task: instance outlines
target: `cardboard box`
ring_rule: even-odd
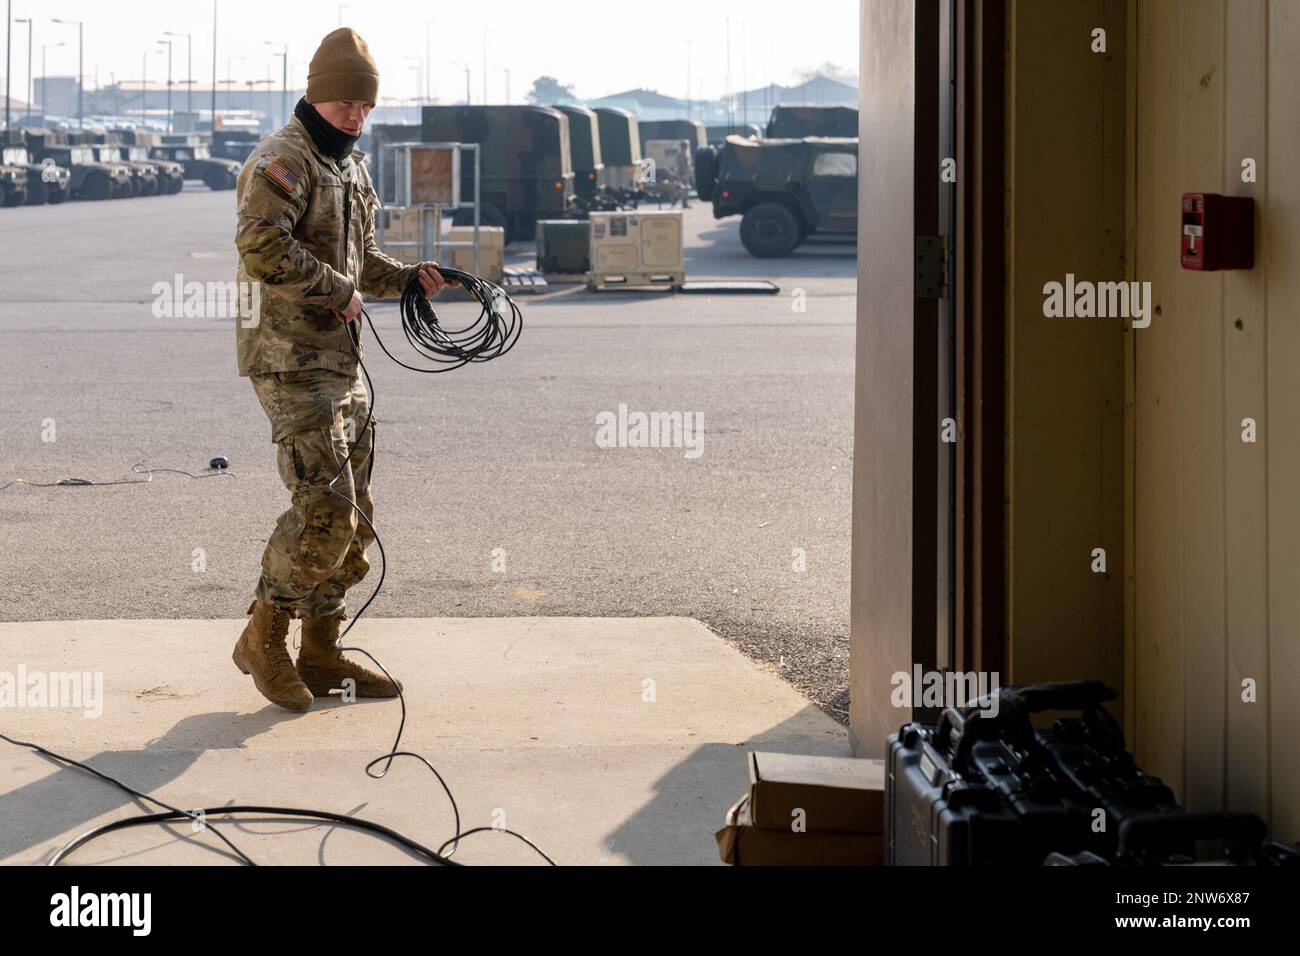
[[[831,831],[878,835],[884,833],[884,761],[845,757],[810,756],[750,751],[749,760],[751,814],[755,826],[789,830],[796,810],[800,810],[808,831]]]
[[[884,860],[884,837],[878,834],[816,831],[794,832],[788,825],[782,828],[754,827],[749,808],[750,796],[746,795],[728,811],[725,826],[715,833],[721,859],[730,865],[763,866],[881,866]]]
[[[400,245],[397,243],[419,243],[423,236],[427,220],[430,237],[437,237],[441,228],[440,210],[434,208],[404,207],[387,207],[387,223],[382,236],[381,248],[386,254],[403,263],[412,264],[423,261],[419,245]],[[432,259],[432,246],[427,257]]]
[[[492,282],[500,284],[504,281],[504,231],[501,227],[479,226],[480,256],[478,274]],[[448,265],[461,271],[474,272],[474,252],[472,247],[444,248],[443,261]],[[472,243],[474,239],[474,226],[454,226],[449,231],[448,240]]]

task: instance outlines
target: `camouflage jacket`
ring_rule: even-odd
[[[333,312],[347,306],[355,289],[378,298],[398,298],[416,269],[381,253],[375,240],[375,220],[380,204],[359,149],[339,163],[319,151],[302,122],[294,116],[287,125],[263,139],[253,150],[239,174],[236,190],[237,226],[235,241],[239,256],[237,279],[241,290],[259,286],[246,300],[236,324],[238,364],[240,376],[316,368],[354,374],[356,361],[346,327]]]

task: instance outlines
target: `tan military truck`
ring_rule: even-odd
[[[123,164],[102,163],[97,160],[92,149],[84,144],[70,144],[66,133],[42,128],[28,128],[23,130],[29,155],[38,163],[52,163],[69,170],[69,193],[73,198],[89,200],[103,200],[113,198],[122,198],[131,194],[131,173]]]

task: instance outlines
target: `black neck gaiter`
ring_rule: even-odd
[[[318,149],[326,155],[340,162],[350,154],[358,137],[352,137],[332,125],[303,97],[296,104],[294,113],[305,126]]]

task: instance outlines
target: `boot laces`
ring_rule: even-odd
[[[287,614],[275,613],[272,619],[268,640],[264,645],[268,661],[271,665],[273,672],[286,668],[292,668],[293,664],[286,645],[286,641],[289,624],[289,618]]]

